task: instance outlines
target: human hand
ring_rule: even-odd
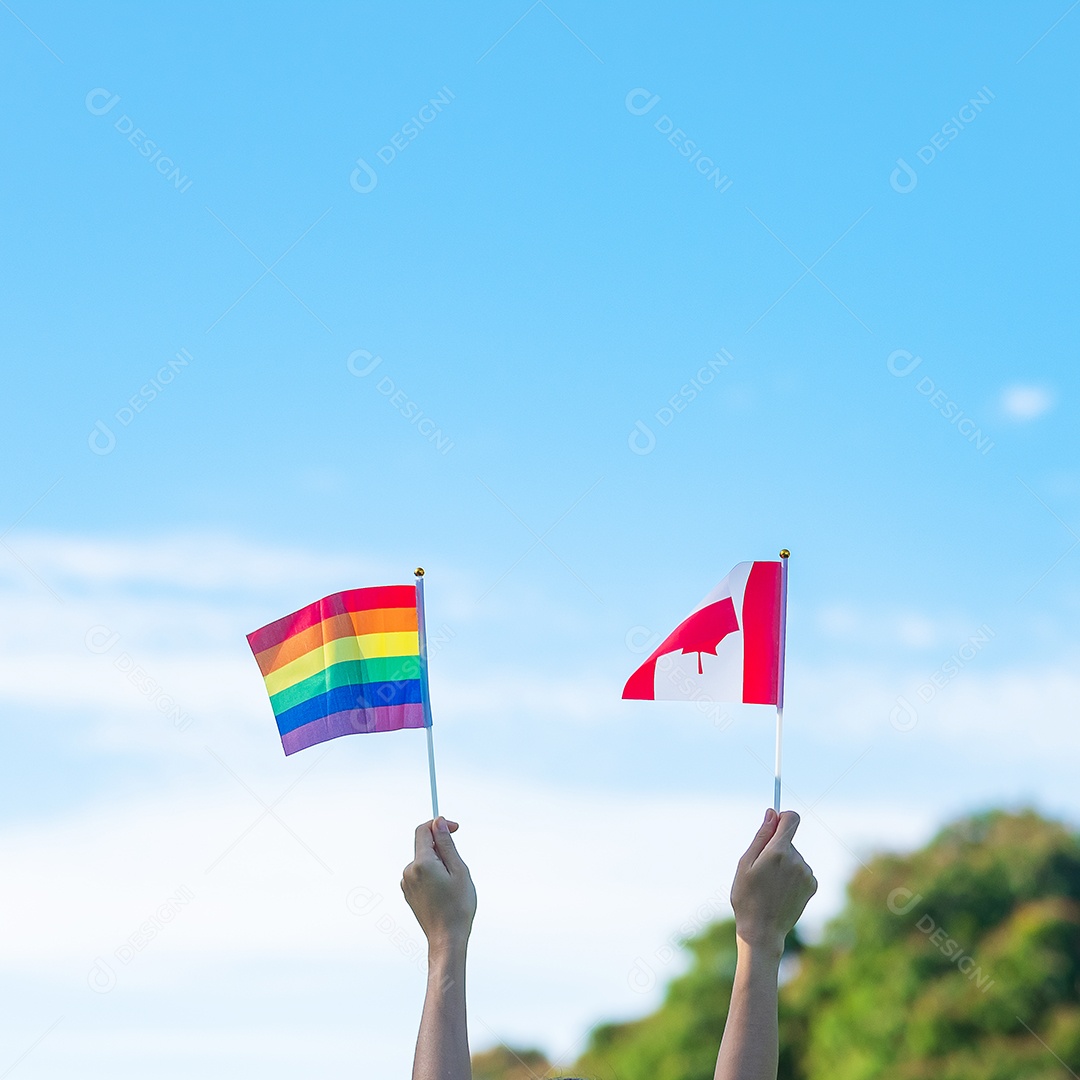
[[[413,861],[404,869],[401,886],[405,896],[428,940],[430,951],[466,943],[476,909],[476,894],[468,868],[458,853],[451,834],[459,828],[458,824],[440,817],[417,827],[415,834],[415,852]]]
[[[737,936],[745,945],[775,950],[777,958],[782,953],[786,935],[794,926],[817,889],[817,880],[801,855],[791,844],[800,820],[798,813],[787,811],[778,816],[770,807],[752,843],[740,860],[731,891],[731,902],[735,915]]]

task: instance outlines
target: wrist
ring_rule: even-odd
[[[786,935],[778,933],[746,932],[736,927],[737,954],[739,959],[762,965],[772,965],[778,968],[784,951]]]
[[[437,935],[428,936],[428,959],[430,967],[437,964],[445,966],[464,963],[467,951],[468,933],[442,933]]]

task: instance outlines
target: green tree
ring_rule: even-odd
[[[924,1080],[1060,1080],[1065,1067],[1080,1070],[1080,846],[1070,831],[1029,811],[1014,813],[995,811],[953,823],[922,850],[906,856],[880,855],[857,873],[849,885],[846,909],[828,928],[821,943],[806,951],[799,973],[783,994],[797,1022],[787,1031],[797,1076],[810,1080]]]
[[[473,1080],[536,1080],[548,1077],[552,1065],[541,1051],[534,1049],[515,1049],[501,1045],[472,1056]]]

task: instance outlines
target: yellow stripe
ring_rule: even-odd
[[[399,657],[419,654],[418,632],[414,631],[403,631],[371,634],[330,640],[265,676],[265,681],[268,693],[272,695],[321,671],[330,665],[344,661],[386,657]]]

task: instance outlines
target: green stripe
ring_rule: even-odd
[[[282,690],[270,697],[273,710],[276,715],[328,690],[343,686],[371,683],[404,681],[418,678],[420,673],[419,656],[375,658],[340,662]]]

